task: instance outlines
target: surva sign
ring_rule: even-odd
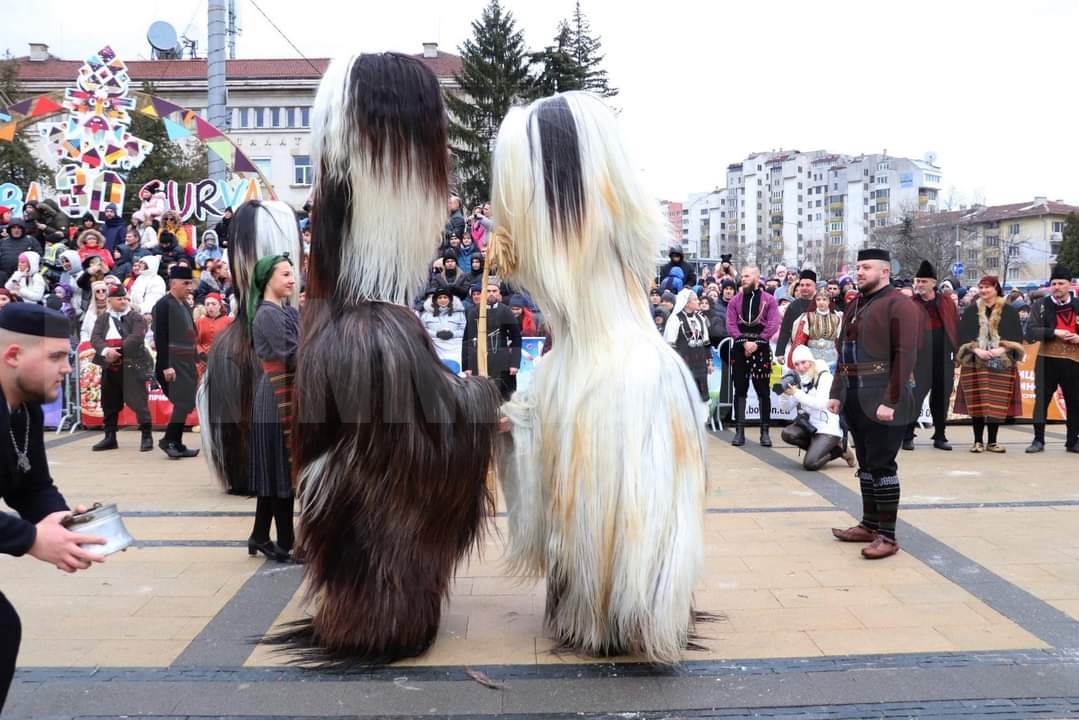
[[[204,222],[209,217],[220,216],[226,207],[234,209],[248,199],[261,199],[261,186],[255,178],[237,178],[230,181],[206,179],[193,183],[185,183],[182,187],[175,181],[152,181],[143,186],[164,188],[166,210],[171,209],[178,213],[182,221]],[[0,206],[12,208],[18,213],[25,202],[40,201],[46,197],[37,182],[33,182],[25,192],[12,183],[0,183]]]

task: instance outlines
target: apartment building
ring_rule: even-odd
[[[886,227],[910,211],[930,213],[938,211],[942,174],[930,155],[924,160],[894,157],[887,154],[844,155],[821,150],[806,152],[794,150],[752,154],[726,168],[726,187],[709,193],[692,194],[683,211],[683,241],[695,241],[703,249],[703,207],[691,208],[691,201],[704,202],[702,198],[715,195],[716,218],[712,217],[713,206],[708,206],[709,222],[707,244],[712,257],[731,252],[739,261],[757,263],[767,270],[780,263],[797,267],[809,262],[819,266],[823,260],[852,254],[867,242],[874,227]]]

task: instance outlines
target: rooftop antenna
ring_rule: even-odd
[[[156,21],[150,25],[147,34],[147,40],[152,49],[151,55],[152,59],[175,59],[182,56],[182,49],[179,43],[176,31],[171,24],[164,21]]]

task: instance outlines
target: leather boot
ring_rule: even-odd
[[[769,425],[762,420],[760,428],[760,445],[763,447],[772,447],[772,442],[769,433]]]
[[[102,440],[92,446],[92,451],[101,451],[117,449],[118,445],[115,430],[109,430],[107,429]]]
[[[745,416],[747,399],[743,397],[735,398],[736,428],[734,437],[731,444],[734,446],[743,446],[745,443]]]
[[[140,452],[144,452],[151,451],[153,447],[153,441],[152,432],[149,428],[141,430]]]

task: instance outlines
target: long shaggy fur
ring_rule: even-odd
[[[446,117],[437,80],[420,62],[398,54],[364,55],[333,64],[322,81],[315,106],[316,175],[311,256],[297,367],[293,445],[300,489],[301,513],[299,539],[315,614],[276,639],[307,650],[303,656],[362,664],[382,663],[423,653],[435,637],[453,569],[477,540],[490,504],[485,482],[493,448],[500,394],[487,378],[458,378],[443,366],[417,316],[404,305],[422,285],[444,221],[447,192]]]
[[[240,206],[231,220],[228,256],[235,294],[236,320],[216,337],[210,351],[197,399],[200,420],[203,453],[212,472],[231,493],[246,493],[249,488],[249,427],[255,382],[260,372],[256,365],[246,316],[251,275],[258,258],[288,252],[298,266],[302,254],[302,240],[293,211],[284,202],[251,200]],[[299,287],[294,292],[293,303],[298,303]]]
[[[554,335],[553,348],[537,367],[528,392],[518,392],[502,410],[513,422],[512,434],[500,442],[498,465],[510,517],[508,562],[513,570],[547,576],[546,618],[549,630],[562,646],[592,655],[638,654],[653,662],[678,663],[689,639],[693,590],[702,562],[702,520],[706,487],[703,422],[698,416],[698,394],[686,366],[656,331],[647,306],[647,280],[653,272],[655,247],[666,231],[654,200],[642,186],[623,145],[614,118],[599,99],[586,93],[567,93],[510,111],[500,127],[495,149],[492,198],[497,240],[507,246],[496,250],[512,260],[508,276],[531,291]]]

